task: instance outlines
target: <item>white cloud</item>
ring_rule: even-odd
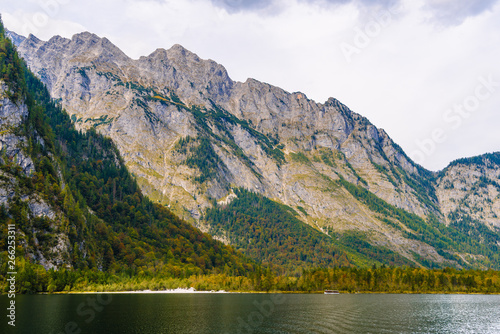
[[[47,11],[40,7],[31,6],[27,10],[17,9],[11,12],[2,11],[2,18],[7,28],[12,30],[21,35],[26,36],[32,34],[43,39],[48,39],[55,35],[59,35],[67,37],[71,37],[76,32],[80,32],[85,29],[83,25],[70,19],[66,19],[60,15],[52,15],[52,13],[58,13],[59,10],[52,12],[48,10]]]
[[[425,8],[433,13],[434,19],[442,24],[450,24],[452,25],[461,24],[466,18],[480,14],[491,9],[498,0],[470,0],[466,1],[446,0],[427,0]]]
[[[374,124],[385,129],[409,154],[420,149],[418,143],[430,138],[434,129],[443,129],[447,140],[435,144],[435,150],[422,161],[424,166],[435,170],[444,167],[450,160],[500,149],[500,135],[497,130],[500,118],[496,111],[500,103],[500,88],[455,130],[442,118],[445,112],[474,92],[479,77],[493,76],[500,82],[500,70],[496,64],[500,56],[500,9],[492,0],[468,6],[458,6],[455,1],[441,0],[400,1],[328,0],[279,0],[257,3],[240,0],[188,0],[184,1],[164,0],[89,0],[84,3],[68,0],[19,1],[3,3],[0,8],[6,27],[22,34],[30,20],[39,12],[49,17],[48,24],[37,26],[37,36],[45,40],[56,34],[69,37],[74,33],[87,30],[108,38],[133,58],[148,54],[160,47],[167,48],[178,42],[201,57],[214,59],[224,65],[233,79],[243,81],[250,77],[279,86],[289,91],[301,91],[321,103],[331,96],[338,98],[356,112],[368,117]],[[341,47],[344,43],[355,46],[358,52],[352,54],[349,63]],[[48,3],[60,5],[49,14],[46,9]],[[389,15],[379,10],[399,9]],[[369,35],[363,46],[361,33]],[[404,6],[394,7],[396,3]]]

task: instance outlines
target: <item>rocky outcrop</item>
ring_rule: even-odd
[[[437,183],[437,189],[436,193],[439,200],[440,208],[445,218],[447,225],[464,219],[468,222],[473,223],[482,223],[494,229],[496,226],[500,231],[500,156],[497,152],[496,154],[488,154],[474,158],[457,160],[440,173]]]
[[[27,105],[21,101],[14,103],[7,96],[8,87],[0,80],[0,205],[3,209],[8,210],[13,201],[20,201],[16,204],[25,207],[28,220],[36,218],[44,218],[48,226],[51,226],[50,231],[39,227],[32,227],[31,236],[27,237],[18,226],[19,235],[17,239],[20,245],[24,245],[27,256],[36,260],[47,269],[59,267],[68,263],[69,238],[63,230],[58,229],[62,222],[62,213],[49,205],[32,189],[27,188],[19,180],[32,177],[35,172],[35,167],[32,159],[28,153],[28,139],[24,134],[24,126],[29,113]],[[51,247],[46,247],[39,244],[37,238],[45,237],[50,234],[57,242]],[[34,245],[27,242],[29,238],[35,240]]]
[[[25,153],[25,148],[27,144],[25,137],[18,135],[25,120],[28,116],[28,111],[26,105],[22,104],[19,105],[12,103],[5,93],[8,89],[6,85],[0,81],[0,151],[3,155],[2,159],[8,159],[13,161],[22,168],[23,173],[27,176],[31,175],[34,171],[34,167],[33,162],[29,156]]]
[[[5,32],[7,37],[10,38],[15,45],[19,45],[21,43],[25,40],[25,37],[17,34],[16,33],[12,31],[6,30],[6,32]]]

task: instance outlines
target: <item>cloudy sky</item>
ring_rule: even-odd
[[[254,0],[88,0],[0,0],[0,12],[7,28],[26,36],[31,33],[45,41],[54,35],[69,37],[78,32],[89,31],[108,38],[133,58],[149,54],[157,48],[168,48],[177,42],[204,58],[210,58],[224,65],[233,80],[244,81],[250,77],[281,87],[290,92],[300,91],[320,103],[333,96],[383,129],[415,160],[431,170],[439,170],[455,159],[500,150],[500,1],[493,0]]]

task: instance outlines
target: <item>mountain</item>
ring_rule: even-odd
[[[16,238],[17,292],[58,291],[70,286],[78,279],[98,280],[102,272],[126,275],[160,275],[164,277],[187,277],[194,274],[219,273],[242,275],[253,271],[256,263],[178,218],[163,206],[153,203],[142,194],[135,180],[127,170],[121,156],[111,140],[91,130],[83,133],[75,129],[69,117],[51,97],[44,84],[28,70],[5,33],[0,21],[0,251],[2,274],[14,270],[7,269],[8,262],[8,224],[16,225]],[[4,285],[6,276],[1,274],[0,281]],[[68,274],[67,268],[80,275]]]
[[[25,37],[17,34],[15,32],[5,29],[5,36],[9,38],[12,42],[14,45],[18,45],[24,41],[25,39]]]
[[[283,225],[304,223],[312,227],[308,235],[326,236],[335,249],[351,256],[351,263],[366,263],[367,259],[380,263],[410,263],[423,266],[490,267],[499,268],[500,225],[496,217],[500,202],[497,193],[499,165],[485,157],[483,165],[473,162],[458,162],[439,173],[430,172],[413,162],[387,134],[334,98],[318,104],[299,92],[289,93],[277,87],[252,79],[242,82],[232,81],[223,66],[211,60],[204,60],[177,44],[167,50],[158,49],[148,56],[131,59],[107,39],[85,32],[68,39],[56,36],[44,42],[32,35],[25,39],[17,39],[19,52],[31,69],[46,85],[51,95],[68,112],[75,127],[83,132],[94,131],[112,139],[143,192],[156,203],[166,206],[195,226],[234,246],[258,260],[277,261],[269,253],[267,237],[261,232],[283,222],[261,221],[270,212],[276,212],[266,200],[286,207],[282,213],[294,214]],[[285,238],[277,233],[275,237],[290,244],[299,240],[299,249],[311,248],[296,233]],[[242,205],[230,204],[238,199],[243,203],[267,203],[249,211]],[[281,263],[291,263],[286,254],[294,248],[286,247],[279,252]]]

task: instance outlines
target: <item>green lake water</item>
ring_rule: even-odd
[[[0,303],[2,310],[0,333],[58,334],[63,333],[80,333],[103,334],[117,333],[144,334],[177,333],[231,333],[397,333],[473,333],[477,334],[500,333],[500,295],[416,295],[360,294],[325,295],[313,294],[113,294],[93,295],[16,295],[16,328],[7,325],[7,295],[0,296]]]

